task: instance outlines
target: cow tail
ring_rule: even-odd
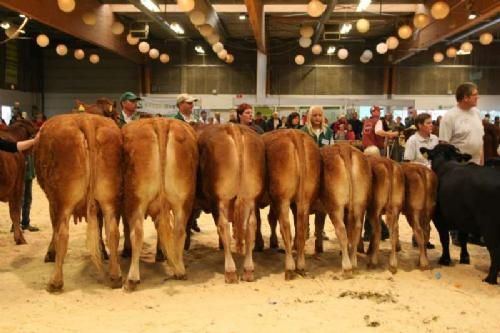
[[[237,251],[239,253],[243,253],[243,243],[245,236],[246,219],[248,221],[248,214],[245,214],[244,208],[245,206],[244,202],[239,193],[235,200],[233,218],[233,237],[235,238]],[[235,148],[238,154],[239,173],[238,178],[240,181],[245,175],[244,164],[245,148],[244,135],[241,130],[238,126],[231,126],[232,131],[232,135],[235,142]]]
[[[346,220],[348,224],[348,228],[351,228],[355,226],[352,225],[354,216],[353,212],[354,192],[353,188],[354,188],[353,184],[354,180],[353,173],[353,168],[352,155],[354,150],[347,146],[343,145],[338,145],[340,154],[344,163],[344,166],[347,172],[348,177],[349,191],[349,196],[347,214],[348,215]]]
[[[83,126],[82,130],[87,144],[87,154],[86,165],[89,177],[86,198],[87,237],[86,244],[91,256],[91,260],[95,265],[99,272],[103,272],[100,243],[100,231],[97,219],[97,207],[95,199],[96,173],[97,153],[98,155],[96,139],[96,126],[91,117],[83,121]]]

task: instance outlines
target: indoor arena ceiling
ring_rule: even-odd
[[[209,7],[214,14],[218,33],[229,48],[258,49],[267,53],[283,45],[298,45],[301,26],[310,25],[315,29],[311,40],[320,44],[342,44],[359,43],[375,45],[390,36],[397,36],[399,27],[405,24],[412,26],[414,14],[423,3],[429,9],[436,0],[396,0],[372,1],[365,10],[360,12],[356,10],[361,0],[323,0],[323,4],[332,10],[326,11],[319,17],[312,17],[307,14],[308,0],[211,0],[196,0],[197,5],[202,2],[202,8]],[[45,12],[45,8],[51,6],[57,9],[57,0],[0,0],[0,18],[2,22],[12,22],[19,25],[22,20],[17,14],[23,13],[32,18],[26,26],[24,38],[33,38],[41,32],[48,34],[57,40],[79,43],[83,40],[108,49],[127,57],[120,48],[113,45],[114,41],[102,41],[83,32],[82,35],[74,34],[75,25],[87,28],[81,21],[67,20],[60,20],[61,15],[80,15],[86,11],[93,10],[98,12],[105,7],[114,14],[114,20],[118,20],[124,24],[126,31],[130,29],[142,29],[146,23],[149,28],[148,40],[169,42],[176,41],[203,41],[200,31],[191,23],[190,16],[180,8],[175,0],[152,0],[158,7],[157,11],[150,11],[140,2],[146,0],[76,0],[76,13],[65,13],[56,10],[58,19]],[[500,0],[451,0],[446,2],[450,5],[450,14],[443,20],[430,19],[430,23],[422,29],[414,29],[413,35],[405,41],[401,40],[395,61],[402,60],[439,42],[460,38],[465,35],[469,39],[478,37],[480,32],[486,29],[498,38],[500,31]],[[370,26],[367,32],[361,33],[356,28],[356,22],[362,18],[369,20]],[[181,34],[175,33],[169,27],[175,22],[185,31]],[[352,29],[347,33],[340,33],[342,25],[352,24]],[[467,19],[470,13],[478,14],[475,19]],[[30,2],[38,5],[28,6]]]

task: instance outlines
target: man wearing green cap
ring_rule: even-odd
[[[121,95],[120,100],[122,110],[119,115],[118,124],[120,128],[126,124],[132,121],[140,119],[141,115],[137,110],[137,101],[142,99],[131,92],[126,92]]]

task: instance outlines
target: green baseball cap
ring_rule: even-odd
[[[142,99],[133,93],[131,92],[126,92],[122,94],[120,98],[120,102],[122,102],[126,100],[133,101],[141,100]]]

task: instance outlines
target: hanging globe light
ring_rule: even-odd
[[[149,52],[150,48],[150,47],[149,43],[148,43],[144,41],[142,42],[140,42],[138,46],[139,51],[144,54]]]
[[[487,32],[481,34],[479,40],[482,45],[488,45],[492,43],[493,39],[493,35],[491,33]]]
[[[365,33],[369,31],[370,27],[370,23],[367,19],[361,18],[356,23],[356,29],[361,33]]]
[[[43,34],[39,34],[36,39],[36,43],[41,47],[45,47],[48,46],[50,41],[47,35]]]
[[[122,34],[124,31],[124,26],[121,22],[115,21],[111,26],[111,30],[113,34],[118,35]]]
[[[301,36],[306,38],[310,38],[313,36],[314,32],[314,30],[312,26],[308,25],[303,25],[300,29],[300,34]]]
[[[307,9],[307,13],[312,17],[318,17],[323,13],[326,8],[326,7],[321,1],[317,0],[311,0],[308,4]]]
[[[215,33],[211,34],[211,35],[207,37],[207,42],[211,45],[213,45],[219,42],[220,40],[220,36],[216,33]]]
[[[67,45],[61,44],[60,44],[56,46],[56,53],[60,56],[65,56],[67,54],[68,50],[66,46]]]
[[[81,49],[76,49],[74,52],[74,57],[78,60],[82,60],[85,56],[85,52]]]
[[[96,24],[97,18],[96,14],[92,11],[88,11],[82,14],[82,18],[83,22],[87,25],[92,25],[92,26]]]
[[[428,14],[428,12],[424,4],[417,4],[417,6],[413,20],[413,23],[416,28],[421,29],[428,25],[430,22],[430,18]]]
[[[298,65],[303,65],[305,61],[305,59],[303,55],[297,55],[294,60],[296,61],[294,62]]]
[[[100,60],[99,56],[96,54],[91,54],[89,57],[89,59],[90,63],[95,64],[97,64]]]
[[[159,56],[159,51],[157,49],[153,48],[154,49],[150,49],[149,54],[150,58],[153,59],[157,59]]]
[[[230,64],[234,62],[234,56],[232,54],[228,54],[225,61],[226,61],[226,63]]]
[[[170,60],[170,58],[168,54],[164,53],[163,53],[159,56],[160,62],[164,63],[168,63]]]
[[[139,38],[133,37],[130,32],[125,39],[127,39],[127,43],[131,45],[135,45],[139,43]]]
[[[431,7],[431,15],[434,19],[439,20],[443,19],[447,17],[450,11],[450,8],[447,2],[443,1],[436,1]]]
[[[195,1],[193,0],[177,0],[177,4],[181,10],[185,12],[189,12],[194,9],[195,5]]]
[[[382,43],[377,44],[376,49],[377,53],[381,54],[385,54],[388,50],[388,47],[386,43],[380,42]]]
[[[398,30],[398,34],[401,39],[406,39],[410,38],[413,32],[412,28],[408,25],[404,24],[406,25],[402,25]]]
[[[200,33],[203,37],[207,37],[213,34],[214,30],[214,28],[209,24],[204,24],[198,27]]]
[[[299,45],[303,48],[307,48],[311,46],[312,42],[311,38],[301,37],[299,40]]]
[[[222,50],[224,49],[224,47],[222,43],[218,42],[214,44],[212,48],[213,52],[218,53]]]
[[[75,9],[76,5],[75,1],[73,0],[57,0],[58,6],[60,10],[67,13],[71,12]]]
[[[388,49],[392,50],[397,48],[399,45],[399,41],[396,37],[392,36],[391,36],[387,38],[386,43],[388,47]]]
[[[322,50],[322,46],[320,44],[316,44],[312,46],[312,50],[311,48],[313,54],[317,55],[321,54]]]
[[[204,24],[206,20],[205,14],[202,12],[198,10],[196,10],[189,13],[189,17],[192,24],[196,26]]]
[[[223,49],[221,50],[217,53],[217,56],[220,58],[218,59],[225,60],[228,54],[227,50]]]
[[[463,43],[462,43],[460,47],[460,49],[464,52],[469,53],[471,52],[473,48],[473,44],[467,41]]]
[[[457,49],[454,47],[449,47],[446,51],[446,56],[450,58],[455,58],[457,54]]]
[[[348,57],[349,53],[347,49],[343,48],[342,48],[338,50],[337,55],[339,59],[344,60]]]
[[[443,53],[439,52],[436,52],[435,54],[434,52],[433,59],[435,63],[439,63],[443,61],[444,60],[444,56]]]

